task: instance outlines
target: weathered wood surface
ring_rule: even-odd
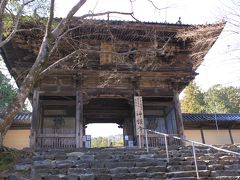
[[[62,149],[69,148],[75,148],[76,146],[76,137],[75,130],[73,129],[57,129],[46,128],[38,130],[36,137],[36,141],[35,148],[47,149],[52,148],[64,148]]]

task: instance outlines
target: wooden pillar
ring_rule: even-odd
[[[79,90],[77,90],[76,93],[76,148],[80,148],[83,147],[83,107],[82,92]]]
[[[179,92],[178,94],[177,90],[174,90],[174,103],[176,118],[176,122],[177,126],[178,134],[181,138],[185,138],[184,133],[184,128],[182,115],[180,107],[179,96]]]
[[[201,133],[202,143],[206,144],[205,143],[205,139],[202,127],[201,127],[200,131]]]
[[[127,142],[132,141],[133,143],[134,132],[132,119],[130,118],[125,118],[123,122],[122,129],[123,127],[123,134],[124,142],[124,146],[128,146],[129,143]],[[128,138],[128,140],[125,140],[125,136],[129,137]]]
[[[228,129],[230,138],[232,144],[234,144],[234,141],[232,135],[231,128]]]
[[[30,147],[32,148],[36,148],[36,139],[39,121],[39,91],[36,89],[34,89],[32,103],[33,107],[32,118],[31,126],[30,143]]]
[[[135,76],[130,78],[130,81],[132,85],[133,93],[133,120],[134,126],[133,124],[134,133],[133,142],[134,140],[134,145],[138,145],[140,148],[144,146],[143,145],[142,135],[141,135],[144,130],[143,131],[144,126],[144,122],[143,107],[142,97],[140,95],[140,78],[139,76]],[[141,103],[138,102],[141,98]],[[140,140],[141,142],[141,143],[139,142]],[[137,102],[137,105],[136,103]],[[137,107],[138,106],[140,107]]]

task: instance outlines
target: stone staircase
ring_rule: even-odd
[[[42,179],[47,180],[58,180],[62,179],[71,180],[108,180],[131,179],[172,179],[177,180],[192,179],[196,179],[196,174],[192,152],[192,147],[170,147],[169,154],[171,160],[167,163],[165,149],[150,149],[150,153],[143,149],[131,148],[112,148],[90,149],[86,149],[75,151],[68,151],[54,150],[38,152],[35,152],[31,158],[24,158],[17,163],[15,167],[15,175],[9,178],[18,179],[17,177],[22,177],[19,179],[34,179],[38,180]],[[201,179],[240,179],[240,158],[205,147],[196,147],[197,162],[200,176]],[[240,147],[234,146],[230,146],[226,148],[236,151],[240,151]]]

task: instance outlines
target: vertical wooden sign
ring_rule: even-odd
[[[142,96],[134,96],[134,101],[135,113],[136,129],[138,133],[138,134],[143,135],[144,133],[144,120],[143,109],[143,105]]]

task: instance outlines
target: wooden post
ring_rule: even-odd
[[[232,135],[231,128],[229,126],[229,130],[228,128],[230,139],[232,144],[234,144],[234,141]]]
[[[178,128],[178,134],[181,138],[185,138],[184,133],[184,128],[182,115],[180,107],[179,96],[179,92],[178,94],[177,90],[174,90],[174,103],[176,118],[177,130]]]
[[[80,148],[83,147],[83,109],[82,92],[79,90],[77,90],[76,93],[76,148]]]
[[[202,143],[206,144],[205,143],[205,139],[202,127],[201,127],[200,131],[201,133]]]
[[[31,126],[30,143],[30,147],[34,149],[36,146],[36,138],[39,120],[39,92],[36,88],[33,93],[32,105],[33,105],[32,121]]]

